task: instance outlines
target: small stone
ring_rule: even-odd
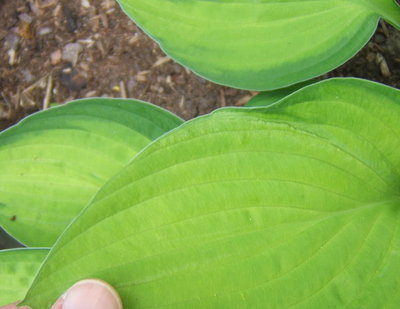
[[[33,19],[31,16],[25,13],[23,13],[18,16],[18,17],[20,21],[24,22],[29,24],[32,23]]]
[[[16,62],[16,50],[14,49],[9,49],[7,52],[7,53],[9,57],[9,65],[14,65]]]
[[[51,53],[50,57],[51,59],[51,63],[52,65],[56,65],[60,63],[62,58],[62,51],[59,49],[57,50],[52,53]]]
[[[31,1],[29,4],[30,10],[37,16],[41,16],[42,14],[41,8],[40,10],[35,3],[36,2]]]
[[[79,55],[82,50],[82,46],[78,43],[70,43],[66,45],[65,44],[63,51],[62,59],[65,61],[69,62],[73,65],[75,66],[78,60]]]
[[[29,69],[22,69],[21,72],[23,76],[23,80],[29,83],[33,81],[34,80],[34,76],[32,74]]]
[[[44,28],[40,28],[37,33],[41,36],[46,35],[52,32],[52,28],[48,27],[42,27]]]
[[[82,0],[81,3],[82,7],[86,8],[90,8],[90,2],[87,0]]]
[[[17,35],[13,34],[9,34],[11,35],[7,35],[5,40],[6,46],[10,48],[11,49],[16,49],[19,43],[20,39]]]

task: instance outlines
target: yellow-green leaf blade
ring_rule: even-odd
[[[180,119],[168,112],[150,104],[134,100],[114,99],[87,99],[74,102],[33,115],[14,127],[0,133],[0,225],[21,242],[31,246],[51,246],[68,224],[87,204],[100,187],[130,161],[133,156],[154,139],[182,123]]]
[[[179,62],[206,78],[218,83],[238,88],[258,90],[270,90],[285,87],[315,77],[333,69],[346,61],[364,46],[372,35],[381,16],[400,29],[400,7],[392,0],[299,0],[295,1],[279,0],[219,0],[215,1],[195,0],[178,1],[172,0],[119,0],[122,7],[129,16],[160,44],[166,53]]]
[[[28,294],[25,303],[34,307],[47,307],[75,281],[89,277],[98,277],[113,284],[121,295],[126,309],[143,308],[294,308],[300,309],[339,308],[396,308],[400,281],[397,271],[400,267],[400,224],[399,170],[400,116],[399,91],[373,83],[350,79],[340,79],[314,84],[267,108],[223,109],[210,115],[187,123],[151,144],[101,190],[91,204],[62,237],[53,250]]]
[[[24,297],[36,274],[48,253],[50,249],[15,249],[11,250],[0,250],[0,306],[22,300]]]

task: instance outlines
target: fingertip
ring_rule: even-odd
[[[52,309],[123,309],[122,302],[119,295],[113,287],[104,281],[97,279],[89,279],[80,281],[75,284],[53,305]]]
[[[63,296],[59,298],[56,302],[51,308],[52,309],[62,309],[63,307],[63,305],[64,301]]]

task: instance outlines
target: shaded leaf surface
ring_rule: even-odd
[[[106,280],[117,288],[127,309],[150,308],[287,308],[305,309],[338,308],[360,309],[397,308],[400,300],[400,258],[400,201],[399,196],[400,178],[400,116],[399,91],[366,81],[349,79],[335,79],[310,86],[267,108],[227,108],[187,123],[148,146],[128,167],[103,187],[92,203],[60,239],[26,297],[25,303],[40,308],[48,306],[69,286],[81,278],[96,277]]]
[[[0,250],[0,306],[12,303],[18,300],[22,300],[33,280],[40,266],[49,252],[49,249],[16,249],[12,250]]]
[[[132,157],[151,141],[182,123],[180,119],[168,112],[147,103],[132,100],[114,99],[85,99],[35,114],[0,134],[0,225],[20,241],[30,246],[51,246],[67,225],[87,204],[100,187],[112,176],[125,166]]]
[[[275,103],[287,96],[300,89],[309,85],[317,82],[317,80],[310,80],[304,82],[293,85],[285,88],[269,91],[261,92],[250,99],[245,105],[247,107],[255,107],[262,106],[266,107]]]
[[[158,42],[167,54],[200,75],[214,82],[238,88],[257,90],[270,90],[285,87],[315,77],[333,69],[346,61],[362,48],[373,34],[380,16],[400,29],[400,8],[394,0],[298,0],[294,1],[282,0],[187,0],[183,1],[169,0],[118,0],[125,12],[152,37]]]

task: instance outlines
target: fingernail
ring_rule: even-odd
[[[95,279],[89,279],[87,280],[79,281],[68,290],[57,302],[52,308],[55,309],[122,309],[122,302],[117,292],[110,285],[103,281]]]

